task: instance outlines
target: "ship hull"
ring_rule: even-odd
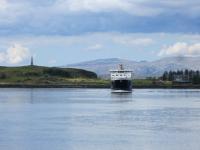
[[[111,86],[112,92],[119,93],[123,93],[132,92],[132,84],[131,80],[114,80],[112,81],[111,82]]]

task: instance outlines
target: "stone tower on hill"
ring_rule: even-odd
[[[32,55],[31,58],[31,64],[29,65],[34,66],[33,57]]]

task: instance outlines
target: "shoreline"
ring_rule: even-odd
[[[108,89],[111,87],[107,85],[91,85],[87,84],[81,85],[59,84],[0,84],[0,88],[95,88],[104,89],[102,88]],[[137,85],[133,86],[133,89],[200,89],[200,85],[174,85],[170,86],[158,85]]]

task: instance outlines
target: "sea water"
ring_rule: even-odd
[[[4,88],[0,90],[0,150],[200,150],[200,90],[154,89],[134,89],[133,93],[125,94],[119,94],[111,93],[109,89],[44,89],[8,89]]]

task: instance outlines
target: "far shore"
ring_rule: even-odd
[[[6,67],[0,66],[0,88],[110,88],[111,81],[108,79],[98,78],[97,74],[86,70],[70,68],[64,68],[50,67],[30,65],[31,66],[10,67]],[[132,81],[133,85],[133,89],[189,89],[200,89],[200,84],[197,84],[197,82],[183,83],[177,83],[170,80],[163,80],[150,77],[146,79],[133,79]]]
[[[63,84],[0,84],[0,88],[103,88],[108,89],[111,87],[107,85],[89,85],[85,84],[81,85]],[[173,85],[169,86],[161,85],[135,85],[134,84],[133,89],[200,89],[200,85]]]

